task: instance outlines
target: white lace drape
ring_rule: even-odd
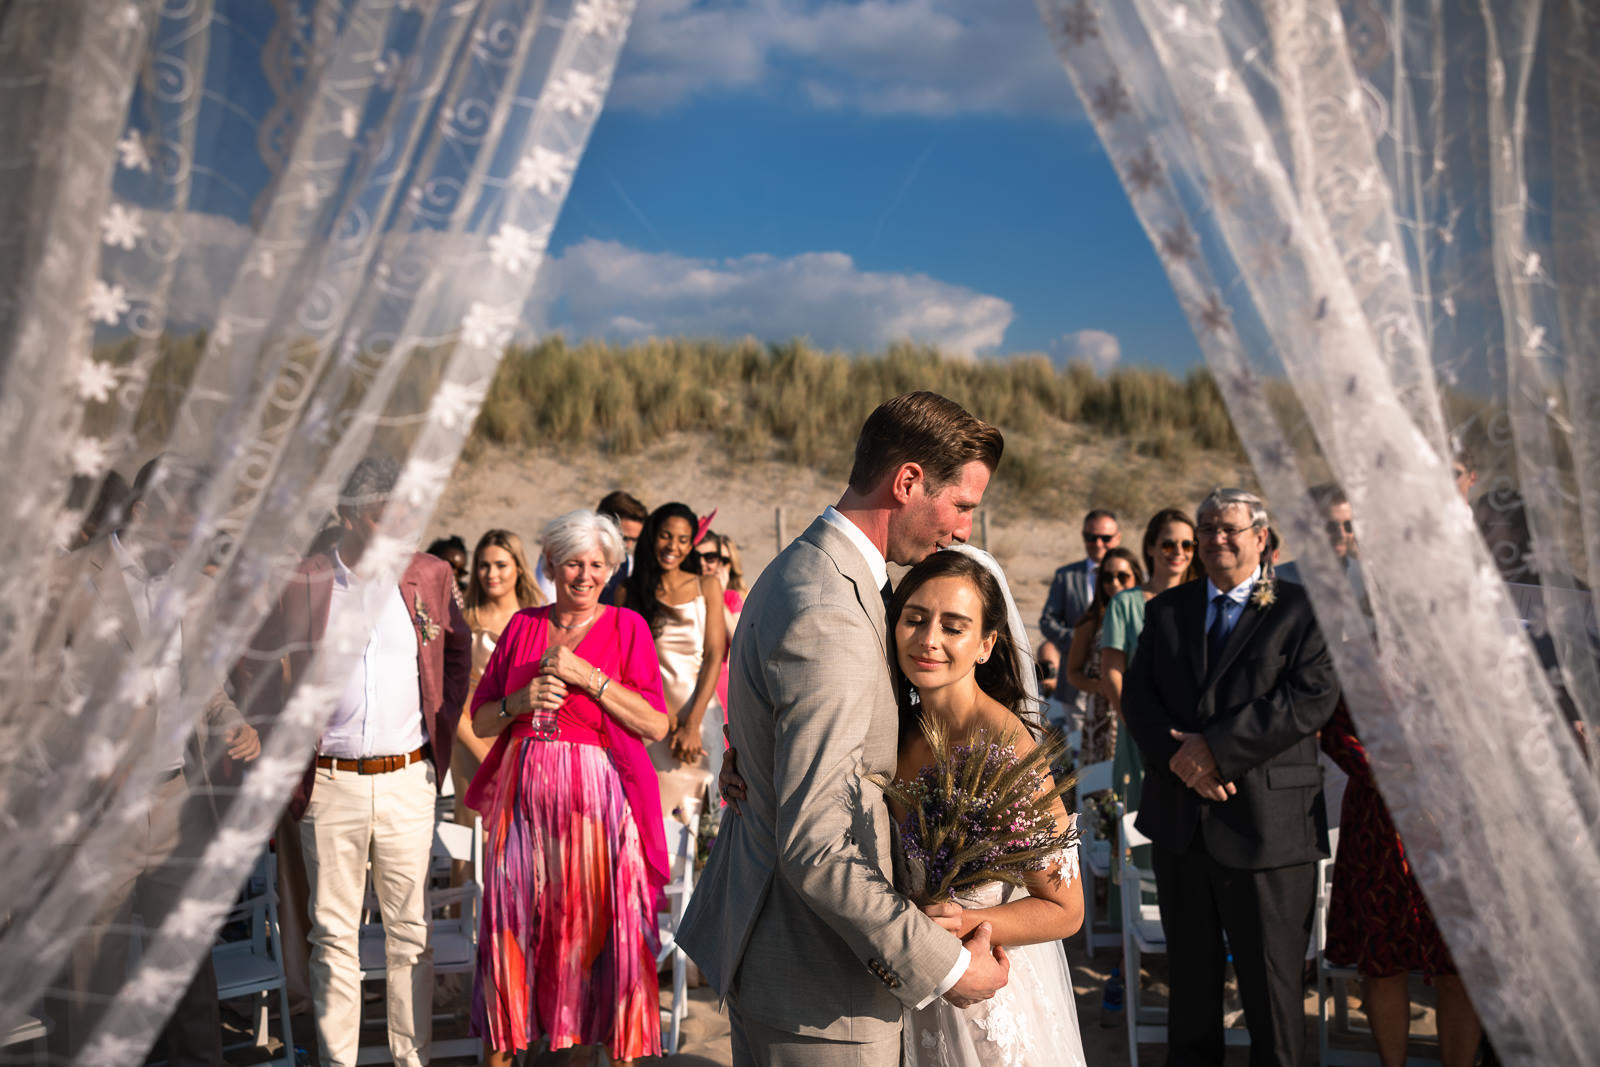
[[[3,577],[0,589],[0,807],[6,859],[0,866],[0,1032],[35,1005],[81,931],[127,874],[120,848],[149,808],[154,757],[179,738],[144,700],[169,638],[182,634],[181,734],[190,737],[287,576],[326,522],[346,473],[371,450],[403,465],[399,490],[360,572],[390,582],[415,545],[532,289],[553,224],[608,88],[634,0],[16,0],[0,10],[0,421]],[[301,772],[331,703],[327,681],[313,677],[286,706],[257,721],[264,749],[233,786],[217,787],[218,828],[200,852],[177,857],[187,880],[182,904],[146,939],[141,959],[90,1035],[73,1035],[85,1064],[136,1063],[185,985]],[[138,536],[183,544],[143,633],[124,634],[112,616],[81,621],[65,649],[51,607],[82,578],[65,557],[108,470],[126,477],[159,452],[201,472],[193,529],[141,530]],[[330,633],[327,648],[339,651],[365,635]],[[213,756],[212,779],[226,782],[229,768]]]
[[[1502,1059],[1529,1064],[1590,1062],[1600,1045],[1600,990],[1593,978],[1600,937],[1591,900],[1600,878],[1600,794],[1562,705],[1593,731],[1600,720],[1589,591],[1574,577],[1600,578],[1597,352],[1597,43],[1596,11],[1581,0],[1038,0],[1046,26],[1189,317],[1316,604],[1376,777],[1451,950]],[[1352,500],[1375,637],[1334,562],[1306,487],[1334,478]],[[1475,453],[1480,475],[1476,521],[1451,482],[1451,461],[1461,448]]]

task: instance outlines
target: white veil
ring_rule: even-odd
[[[1008,631],[1014,650],[1016,672],[1023,686],[1027,701],[1024,717],[1033,726],[1042,728],[1044,724],[1043,710],[1044,704],[1040,691],[1035,661],[1031,651],[1031,641],[1024,622],[1009,588],[1009,584],[1003,570],[994,557],[987,551],[968,544],[957,542],[948,546],[947,551],[957,551],[979,562],[995,579],[1002,593],[1006,606]]]

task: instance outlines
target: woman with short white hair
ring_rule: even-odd
[[[637,612],[602,604],[599,597],[623,556],[621,534],[612,518],[580,509],[548,523],[540,538],[546,573],[556,578],[554,603],[520,611],[508,622],[472,699],[472,726],[478,735],[497,739],[468,791],[467,804],[483,814],[486,843],[483,911],[471,1030],[491,1048],[486,1063],[507,1066],[516,1052],[547,1039],[551,1052],[603,1044],[615,1063],[660,1054],[655,913],[668,870],[655,774],[643,741],[665,738],[668,726],[656,650],[648,626]]]

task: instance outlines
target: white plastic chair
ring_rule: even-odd
[[[471,827],[444,820],[436,824],[432,856],[435,869],[448,872],[455,860],[467,863],[467,876],[460,886],[430,889],[429,904],[433,914],[430,931],[435,976],[454,974],[475,975],[482,894],[483,865],[481,820],[475,818]],[[367,922],[360,929],[359,949],[363,980],[383,980],[386,975],[385,941],[381,923]],[[481,1040],[475,1037],[432,1041],[429,1051],[431,1059],[480,1056]],[[392,1062],[386,1041],[383,1045],[362,1046],[356,1059],[359,1064]]]
[[[259,893],[234,906],[225,923],[245,922],[249,931],[248,938],[216,944],[211,951],[220,1000],[250,997],[254,999],[253,1045],[258,1048],[267,1048],[269,1005],[275,992],[280,1016],[283,1054],[276,1062],[294,1067],[295,1047],[287,994],[287,982],[281,952],[282,945],[277,905],[275,855],[266,851],[258,867],[259,879],[253,876],[249,884],[261,886]]]
[[[687,957],[676,941],[678,928],[693,893],[697,845],[695,829],[670,816],[665,816],[663,822],[670,859],[672,880],[664,890],[670,906],[668,911],[660,914],[658,921],[660,945],[656,960],[658,970],[670,958],[672,962],[672,995],[670,1007],[663,1021],[667,1032],[663,1045],[664,1055],[676,1055],[687,1006]]]
[[[1113,866],[1112,841],[1098,835],[1099,818],[1094,806],[1086,800],[1089,795],[1106,791],[1113,787],[1112,761],[1100,761],[1079,770],[1076,791],[1079,801],[1080,854],[1085,906],[1082,928],[1087,956],[1092,959],[1096,948],[1112,946],[1120,942],[1121,936],[1104,915],[1095,915],[1096,881],[1108,881]]]
[[[30,1015],[26,1015],[9,1030],[0,1031],[0,1048],[8,1048],[33,1042],[38,1042],[33,1051],[33,1063],[40,1064],[48,1063],[49,1057],[42,1042],[47,1037],[51,1026],[43,1019]],[[7,1053],[6,1063],[23,1063],[17,1058],[17,1053]]]
[[[1163,1008],[1150,1008],[1143,1003],[1141,981],[1143,955],[1166,954],[1166,941],[1157,903],[1146,903],[1145,896],[1155,897],[1154,873],[1134,864],[1132,856],[1135,847],[1149,844],[1149,840],[1133,826],[1137,811],[1124,812],[1118,804],[1120,837],[1119,868],[1122,916],[1121,937],[1124,957],[1125,1013],[1128,1030],[1129,1063],[1138,1067],[1138,1043],[1166,1043],[1167,1010]]]

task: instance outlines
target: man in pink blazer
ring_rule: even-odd
[[[310,928],[310,992],[324,1065],[355,1064],[360,1026],[359,930],[369,856],[386,939],[388,1037],[394,1063],[419,1067],[427,1060],[431,1031],[433,980],[427,890],[436,796],[450,764],[452,739],[469,689],[470,632],[452,595],[454,576],[447,562],[417,552],[395,586],[362,581],[354,570],[373,540],[398,472],[388,460],[369,458],[360,462],[346,483],[338,510],[343,531],[335,548],[302,561],[257,638],[245,673],[252,706],[279,708],[313,669],[335,705],[314,757],[292,798],[278,840],[286,916],[293,916],[303,899]],[[318,650],[338,661],[313,665]]]

